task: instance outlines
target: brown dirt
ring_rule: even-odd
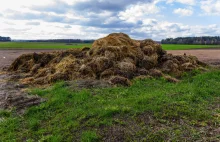
[[[209,64],[216,65],[220,65],[220,49],[198,49],[194,50],[176,50],[168,51],[168,53],[170,53],[174,55],[183,55],[185,53],[187,55],[191,55],[195,56],[201,61]]]
[[[13,77],[14,78],[16,78],[16,76],[10,76],[9,74],[2,72],[0,72],[0,110],[3,109],[12,109],[16,108],[16,112],[19,114],[23,114],[26,108],[29,107],[40,104],[41,102],[45,101],[45,100],[37,96],[31,96],[24,92],[23,89],[26,87],[20,84],[17,84],[17,82],[11,81],[9,80]]]

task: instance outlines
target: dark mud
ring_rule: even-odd
[[[1,72],[0,75],[0,109],[14,110],[19,114],[23,114],[26,108],[29,107],[40,104],[40,103],[45,101],[45,100],[37,96],[32,96],[28,95],[25,91],[22,91],[27,87],[16,83],[15,81],[10,81],[10,80],[13,76],[10,75],[4,72]]]

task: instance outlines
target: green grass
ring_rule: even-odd
[[[87,47],[91,47],[92,44],[90,43],[86,44],[78,43],[77,44],[73,43],[72,45],[67,45],[64,43],[45,43],[27,42],[0,42],[0,49],[64,49],[77,48],[81,48],[86,46]],[[168,44],[164,44],[162,45],[163,49],[168,50],[181,50],[194,49],[198,49],[215,48],[220,48],[220,45],[182,45]]]
[[[163,44],[162,47],[163,49],[168,50],[180,50],[195,49],[201,49],[216,48],[220,48],[220,45],[185,45],[171,44]]]
[[[50,43],[34,42],[0,42],[0,49],[63,49],[78,48],[87,47],[91,47],[91,43],[86,44],[82,43],[72,43],[72,45],[67,45],[64,43]]]
[[[79,91],[70,90],[64,82],[56,83],[53,87],[42,90],[40,89],[32,89],[31,94],[36,94],[49,100],[47,102],[29,109],[24,116],[17,116],[12,112],[1,111],[0,117],[6,118],[0,124],[0,141],[47,141],[51,142],[68,141],[74,141],[93,142],[106,140],[113,141],[200,141],[218,141],[220,137],[215,131],[219,126],[220,122],[219,117],[220,110],[218,105],[220,100],[220,71],[212,71],[207,73],[192,75],[196,72],[190,74],[186,74],[182,82],[176,84],[166,82],[163,78],[159,79],[134,80],[132,86],[127,88],[121,87],[102,89],[85,90]]]

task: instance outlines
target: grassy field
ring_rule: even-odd
[[[200,49],[215,48],[220,48],[220,45],[183,45],[169,44],[164,44],[162,45],[163,49],[168,50],[180,50],[195,49]]]
[[[78,43],[74,43],[71,45],[67,45],[64,43],[43,43],[19,42],[0,42],[0,49],[64,49],[77,48],[81,48],[86,46],[87,47],[91,47],[92,44],[90,43],[86,44]],[[169,44],[166,44],[162,45],[163,49],[168,50],[179,50],[194,49],[198,49],[215,48],[220,48],[220,45],[179,45]]]
[[[16,116],[13,112],[1,111],[0,118],[5,118],[0,121],[0,141],[46,141],[50,142],[69,141],[81,141],[85,142],[108,141],[153,141],[157,142],[168,141],[218,141],[220,138],[219,132],[220,120],[220,111],[219,107],[220,97],[220,71],[212,71],[202,74],[196,71],[186,74],[182,82],[177,84],[167,82],[162,78],[158,79],[134,80],[132,86],[127,88],[123,87],[104,89],[83,90],[81,91],[72,90],[62,82],[56,84],[52,87],[44,90],[38,89],[32,89],[29,94],[36,94],[49,100],[39,106],[30,108],[23,116]]]
[[[38,43],[34,42],[0,42],[0,49],[63,49],[78,48],[87,47],[91,47],[91,44],[77,43],[72,43],[72,45],[68,45],[65,43],[44,43],[36,42]]]

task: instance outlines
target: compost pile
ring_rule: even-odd
[[[134,78],[143,78],[164,77],[167,81],[178,82],[178,79],[184,72],[193,70],[202,67],[202,64],[196,57],[183,55],[179,56],[168,54],[162,49],[160,44],[158,44],[152,40],[148,39],[141,41],[131,39],[128,35],[121,33],[113,33],[94,42],[91,48],[74,49],[48,53],[35,53],[22,55],[13,62],[8,71],[24,74],[20,81],[24,84],[35,84],[41,85],[50,84],[59,80],[103,80],[108,82],[111,84],[119,84],[128,86],[131,85],[130,80]]]

